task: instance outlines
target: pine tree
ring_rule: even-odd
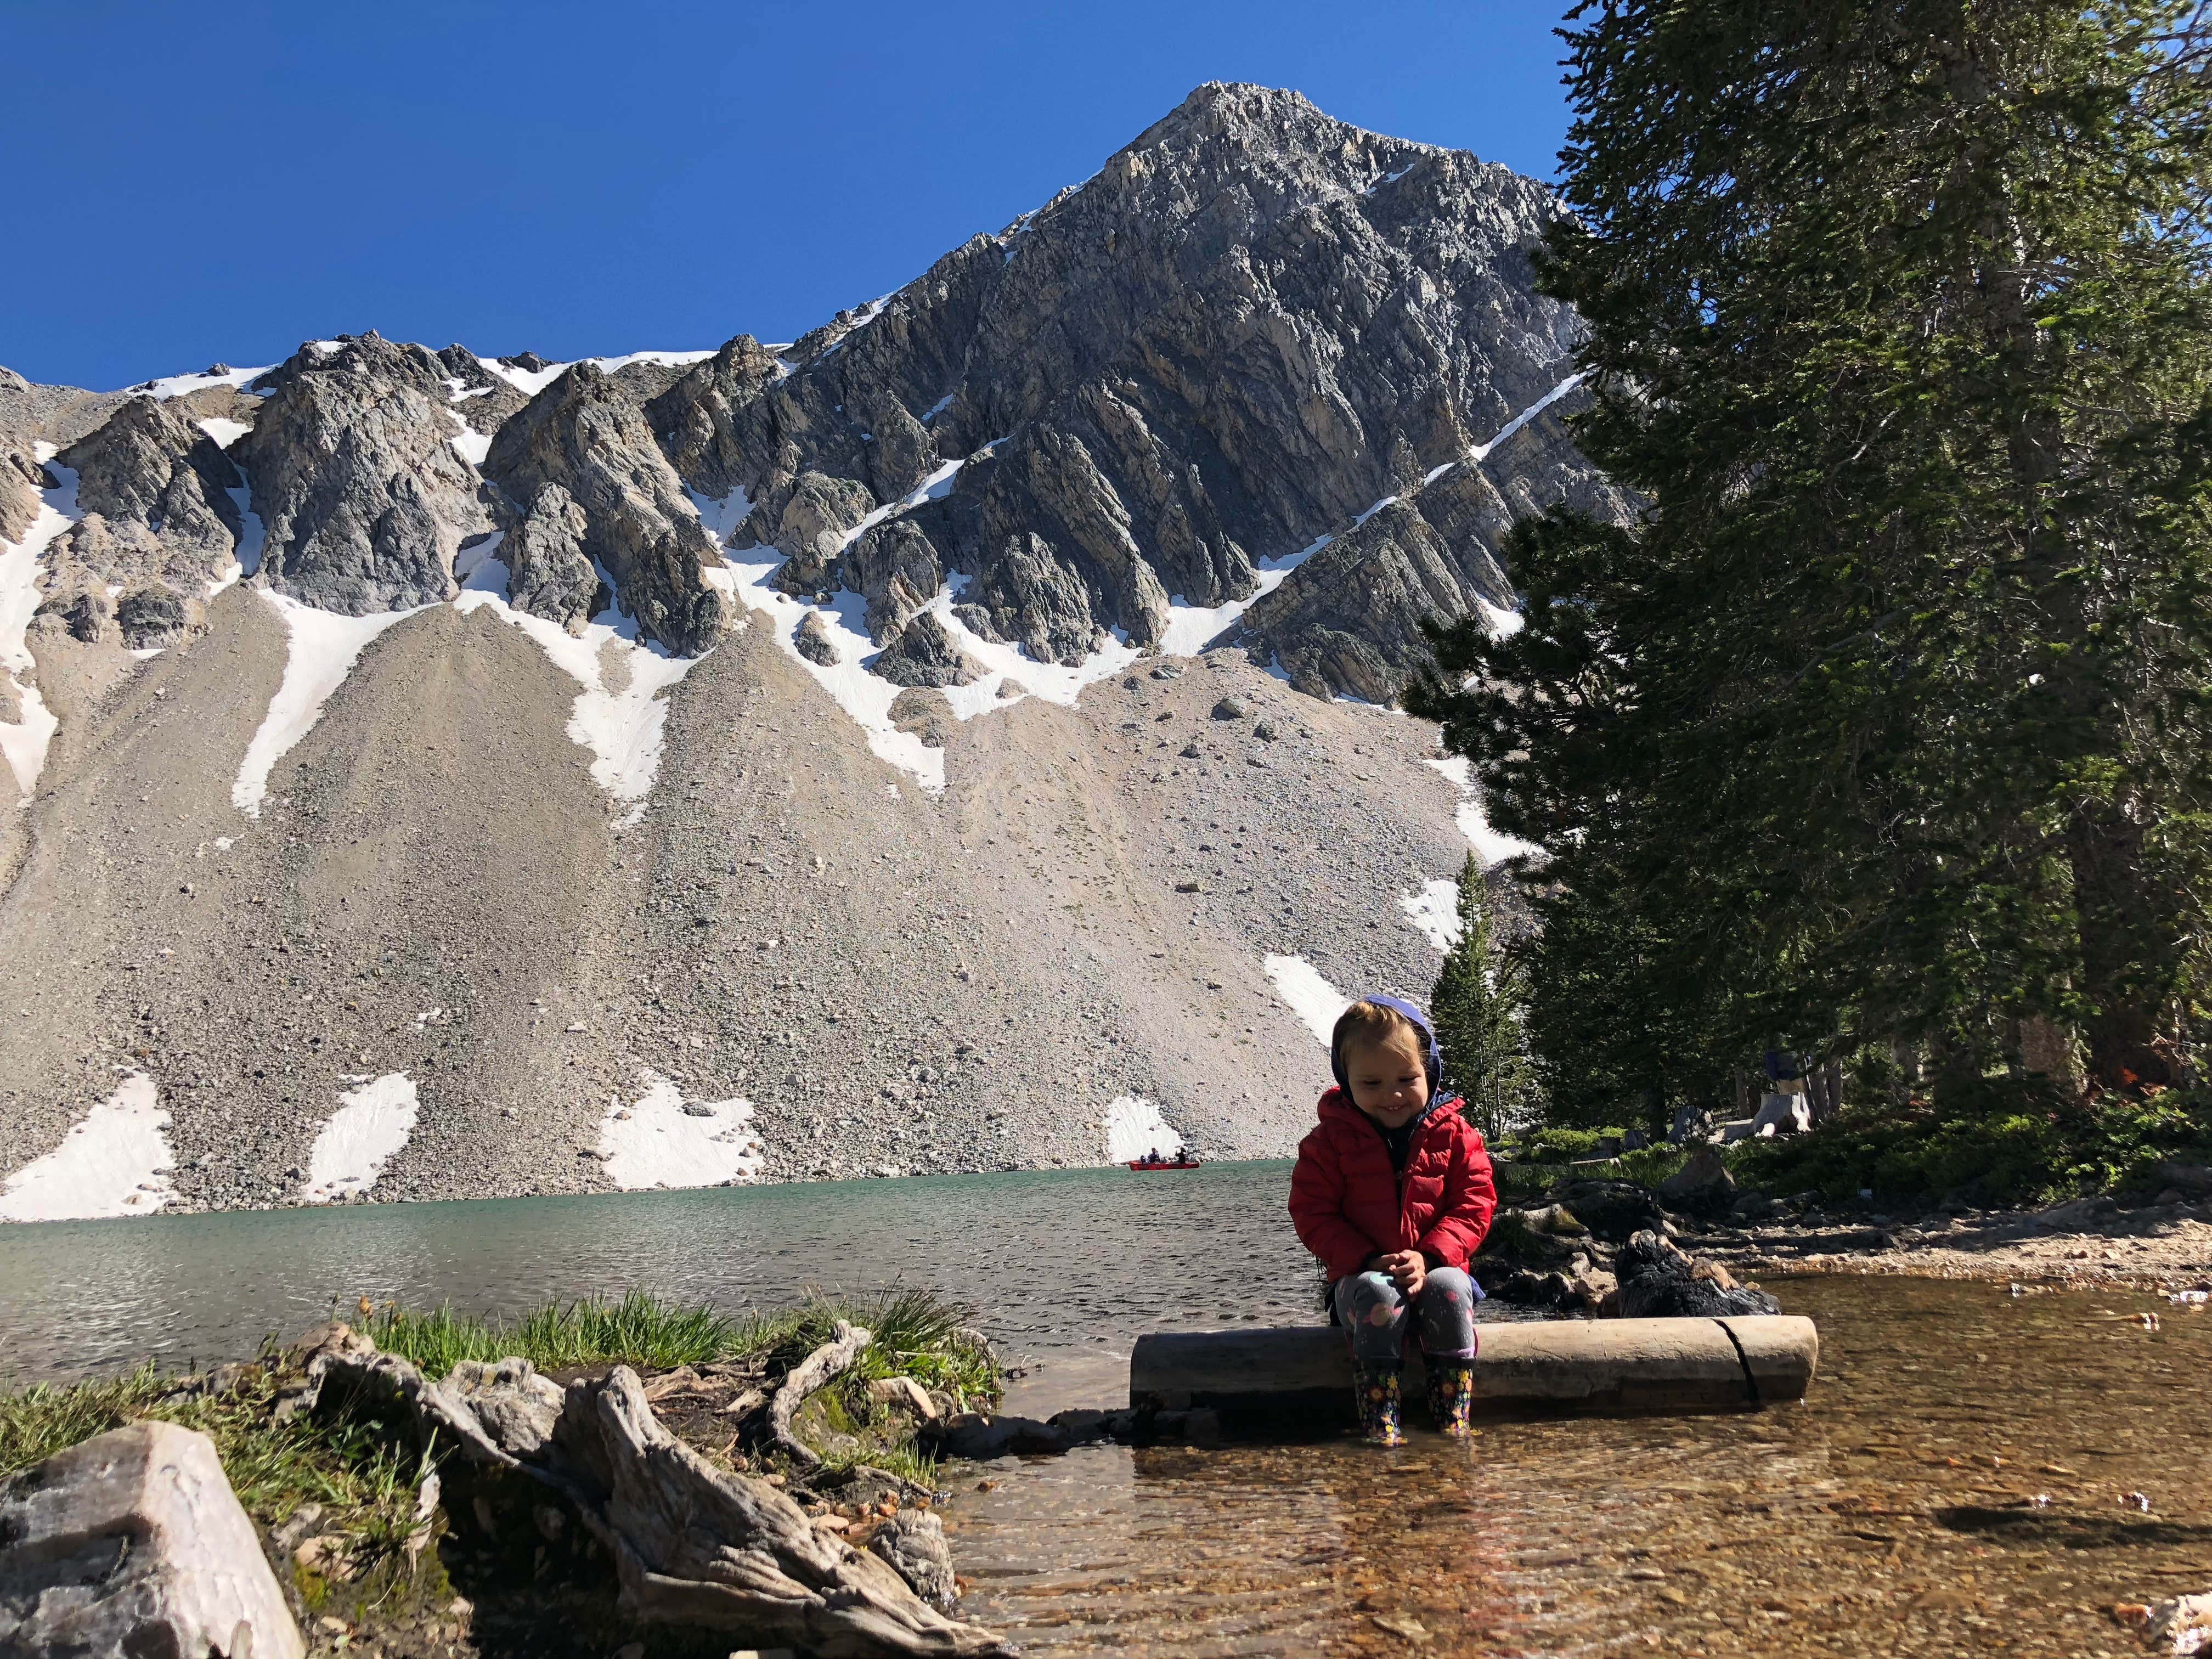
[[[1574,123],[1542,281],[1588,324],[1580,358],[1595,404],[1575,429],[1586,451],[1646,503],[1626,529],[1557,513],[1519,528],[1510,550],[1527,626],[1498,641],[1469,622],[1439,637],[1439,671],[1408,699],[1477,762],[1498,827],[1551,849],[1531,896],[1551,945],[1534,963],[1536,1039],[1547,1066],[1565,1061],[1567,1002],[1617,1004],[1663,1030],[1649,1089],[1691,1094],[1729,1054],[1917,1042],[1967,1075],[1999,1063],[2023,1020],[2078,1029],[2102,1080],[2163,1080],[2206,976],[2212,898],[2212,252],[2205,209],[2212,125],[2203,4],[2069,0],[1584,0],[1566,33]]]
[[[1525,981],[1522,967],[1511,954],[1497,949],[1483,870],[1470,853],[1457,879],[1456,906],[1459,935],[1447,954],[1432,994],[1431,1012],[1449,1083],[1464,1097],[1470,1119],[1492,1139],[1534,1115],[1537,1096],[1523,1029]]]

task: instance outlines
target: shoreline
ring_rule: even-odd
[[[1791,1277],[1849,1274],[1911,1276],[2179,1292],[2212,1285],[2212,1204],[2146,1206],[2127,1210],[2107,1197],[2092,1197],[2045,1209],[1813,1224],[1797,1222],[1741,1226],[1681,1226],[1683,1245],[1742,1274]]]

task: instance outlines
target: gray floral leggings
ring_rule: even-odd
[[[1332,1291],[1337,1318],[1348,1332],[1355,1361],[1364,1368],[1395,1368],[1402,1363],[1408,1323],[1408,1303],[1388,1273],[1372,1271],[1349,1275],[1335,1282]],[[1466,1273],[1457,1268],[1440,1267],[1428,1272],[1424,1286],[1411,1305],[1422,1352],[1430,1357],[1471,1359],[1476,1353],[1474,1306],[1480,1297]]]

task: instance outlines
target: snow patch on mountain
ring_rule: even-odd
[[[1170,598],[1170,623],[1160,641],[1159,650],[1164,656],[1193,657],[1199,655],[1255,604],[1282,584],[1294,570],[1336,538],[1333,533],[1322,536],[1300,550],[1275,560],[1261,560],[1255,569],[1258,585],[1249,597],[1211,607],[1191,606],[1179,595]]]
[[[688,1102],[674,1081],[648,1068],[641,1073],[647,1092],[630,1106],[615,1103],[601,1123],[598,1151],[608,1178],[624,1190],[698,1188],[751,1182],[758,1178],[763,1160],[760,1136],[748,1127],[754,1117],[751,1103],[742,1097],[712,1103]]]
[[[59,487],[44,492],[39,514],[20,544],[0,541],[0,669],[18,707],[19,719],[12,723],[0,722],[0,757],[13,776],[22,804],[28,805],[59,720],[46,705],[34,683],[35,663],[27,642],[27,628],[40,603],[38,568],[50,544],[77,519],[76,471],[52,463],[55,447],[41,441],[35,447],[35,458],[60,480]]]
[[[1109,1103],[1106,1136],[1106,1157],[1109,1163],[1127,1164],[1154,1152],[1173,1159],[1186,1145],[1180,1133],[1167,1124],[1158,1104],[1146,1097],[1123,1096]]]
[[[270,371],[274,365],[263,367],[173,375],[145,382],[130,390],[164,401],[192,392],[221,386],[243,388]]]
[[[339,1109],[322,1124],[311,1151],[307,1180],[298,1194],[303,1202],[320,1205],[370,1190],[391,1159],[405,1147],[417,1121],[417,1094],[415,1084],[401,1073],[371,1079],[349,1079],[362,1085],[341,1095]]]
[[[485,371],[507,382],[526,396],[533,398],[575,364],[572,362],[551,362],[541,370],[528,370],[477,356],[476,360]],[[614,356],[584,359],[609,375],[629,365],[642,362],[675,368],[689,367],[715,356],[714,349],[671,351],[647,350]]]
[[[1486,869],[1506,859],[1540,853],[1540,848],[1491,829],[1487,823],[1478,787],[1473,781],[1469,758],[1456,756],[1431,759],[1425,763],[1455,785],[1462,797],[1455,816],[1458,825],[1483,867]]]
[[[1335,1022],[1352,1000],[1328,982],[1303,955],[1270,955],[1264,957],[1263,966],[1280,1000],[1296,1014],[1326,1048],[1332,1042]]]
[[[943,750],[925,745],[917,735],[896,729],[889,710],[902,689],[867,671],[863,661],[878,651],[865,630],[865,601],[859,595],[841,590],[827,605],[807,605],[771,586],[769,580],[783,561],[779,556],[763,563],[744,562],[732,556],[727,565],[729,590],[751,609],[768,612],[774,636],[785,653],[815,679],[863,731],[870,751],[914,778],[927,794],[940,795],[945,786]],[[836,659],[830,665],[817,664],[799,652],[795,640],[798,627],[811,609],[820,612]]]
[[[114,1093],[75,1123],[57,1148],[30,1163],[0,1183],[0,1221],[51,1221],[149,1214],[162,1207],[172,1195],[168,1173],[174,1163],[165,1133],[171,1122],[152,1078],[141,1070],[129,1073]]]
[[[234,806],[250,817],[258,817],[272,768],[314,726],[327,699],[341,685],[367,645],[392,626],[428,607],[351,617],[308,606],[285,595],[262,589],[262,596],[284,619],[290,644],[283,680],[242,760],[231,792]]]
[[[1418,893],[1400,896],[1399,903],[1414,926],[1439,951],[1449,951],[1458,940],[1462,932],[1457,913],[1457,882],[1448,878],[1428,880]]]
[[[1005,689],[1011,684],[1019,693],[1071,708],[1077,705],[1082,690],[1095,682],[1122,673],[1141,655],[1118,631],[1077,665],[1038,662],[1012,644],[982,639],[956,616],[953,607],[970,580],[963,574],[956,574],[929,606],[953,638],[987,672],[973,684],[944,690],[956,717],[963,720],[1006,707],[1018,699]]]
[[[198,422],[199,427],[222,448],[227,450],[240,438],[252,430],[250,424],[223,417],[210,417]]]
[[[641,819],[665,749],[665,731],[669,705],[664,694],[683,679],[696,659],[672,655],[657,643],[639,644],[635,622],[611,609],[591,620],[580,635],[571,635],[559,623],[518,611],[507,600],[508,568],[495,556],[503,532],[470,550],[467,562],[456,562],[464,588],[453,605],[464,614],[483,608],[521,629],[540,646],[550,660],[580,685],[567,727],[568,736],[594,756],[590,772],[595,782],[629,810],[616,820],[617,829],[629,828]]]
[[[472,466],[482,467],[493,439],[493,434],[476,430],[456,410],[449,409],[446,411],[454,422],[459,431],[449,441],[454,451]]]

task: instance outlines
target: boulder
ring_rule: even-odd
[[[471,1361],[458,1362],[446,1380],[446,1389],[472,1412],[489,1437],[510,1456],[526,1462],[537,1458],[551,1442],[563,1407],[565,1395],[561,1386],[537,1372],[530,1360],[515,1356],[491,1364]]]
[[[823,615],[819,611],[810,609],[802,618],[793,635],[793,647],[802,657],[821,666],[833,666],[838,660],[836,645]]]
[[[1704,1108],[1689,1103],[1678,1108],[1668,1138],[1668,1144],[1678,1146],[1705,1142],[1711,1139],[1714,1132],[1712,1115]]]
[[[116,619],[125,645],[133,650],[167,647],[187,631],[191,621],[185,597],[157,581],[131,589],[121,595],[115,608]]]
[[[1656,1231],[1642,1231],[1624,1246],[1614,1262],[1620,1287],[1612,1300],[1614,1313],[1626,1318],[1717,1317],[1779,1313],[1779,1304],[1769,1294],[1738,1284],[1723,1266],[1689,1256]]]
[[[1717,1147],[1708,1144],[1698,1146],[1682,1169],[1660,1183],[1657,1190],[1661,1200],[1668,1208],[1688,1213],[1724,1212],[1735,1200],[1736,1187]]]
[[[231,1491],[211,1440],[200,1433],[166,1422],[147,1422],[110,1431],[63,1451],[0,1488],[0,1653],[27,1656],[179,1656],[180,1659],[301,1659],[305,1646],[249,1518]]]
[[[2091,1195],[2062,1202],[2038,1212],[2031,1218],[2033,1225],[2044,1231],[2062,1232],[2081,1231],[2116,1215],[2118,1207],[2116,1200],[2106,1195]]]
[[[941,1612],[951,1612],[958,1596],[950,1553],[939,1516],[928,1511],[902,1509],[887,1519],[867,1540],[868,1551],[891,1566],[921,1600]]]
[[[2156,1178],[2166,1186],[2197,1197],[2212,1196],[2212,1167],[2179,1161],[2166,1161],[2157,1164],[2154,1172]]]
[[[1558,1205],[1535,1213],[1506,1208],[1497,1212],[1474,1261],[1478,1278],[1489,1290],[1489,1273],[1509,1276],[1511,1269],[1528,1269],[1540,1273],[1565,1270],[1585,1253],[1569,1239],[1554,1235],[1545,1224]]]
[[[1066,1452],[1075,1442],[1066,1429],[1024,1417],[967,1413],[956,1415],[924,1432],[928,1449],[936,1455],[982,1462],[1005,1455],[1058,1455]]]
[[[968,685],[981,678],[983,670],[963,648],[935,613],[924,610],[912,616],[890,645],[879,653],[871,665],[872,673],[896,684],[911,688],[938,688]]]
[[[1625,1243],[1637,1231],[1658,1229],[1664,1224],[1662,1206],[1650,1189],[1634,1182],[1589,1179],[1566,1182],[1554,1188],[1550,1196],[1586,1225],[1594,1236],[1611,1244]]]

